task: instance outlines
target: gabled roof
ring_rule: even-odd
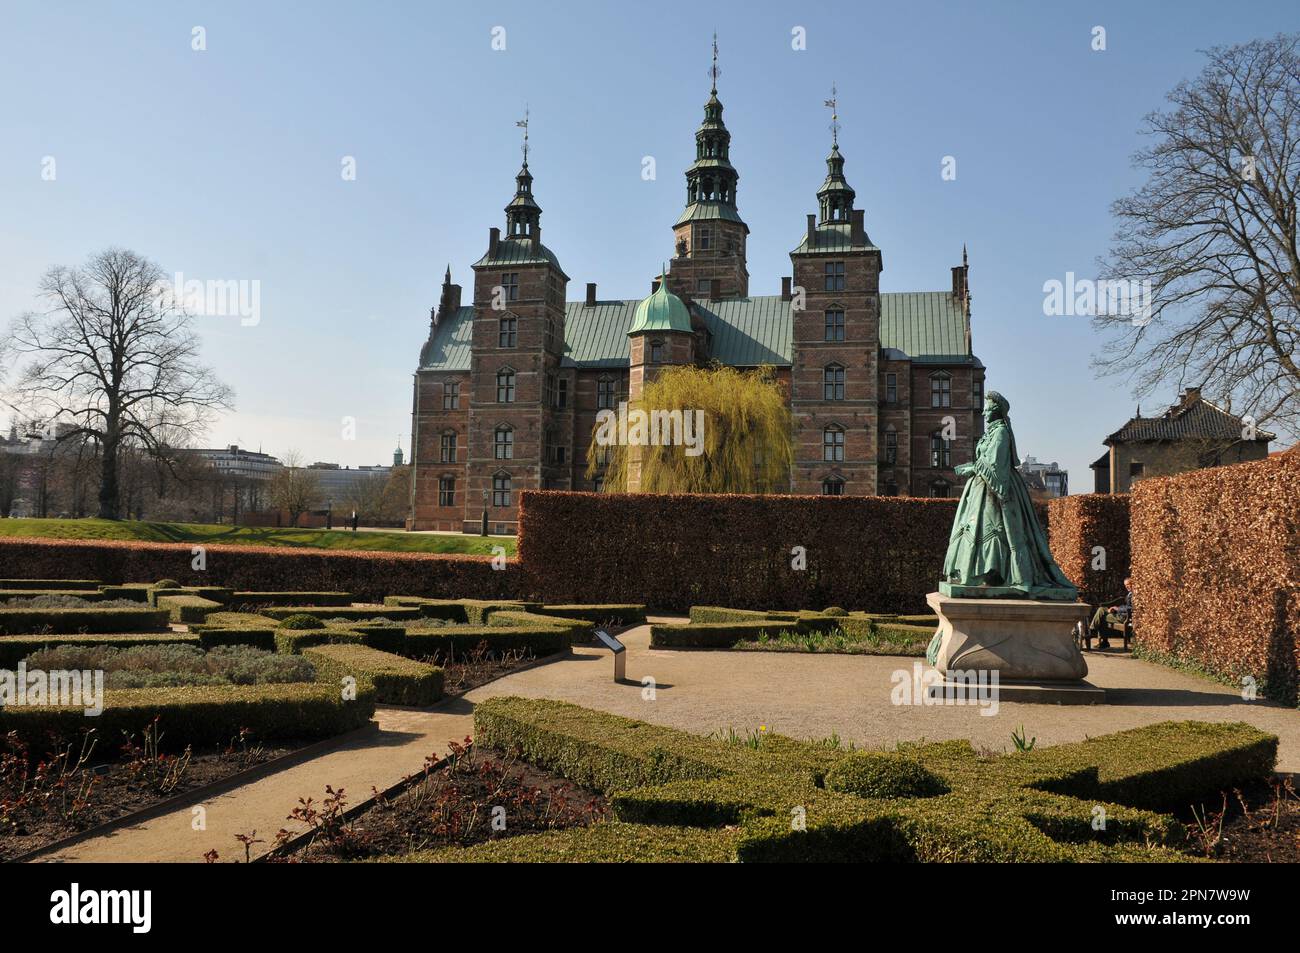
[[[948,291],[881,293],[881,345],[895,359],[909,359],[919,364],[963,364],[982,366],[977,358],[966,350],[964,308]],[[733,299],[695,299],[692,308],[710,332],[712,358],[730,366],[791,365],[793,321],[789,303],[776,295]],[[566,303],[564,366],[627,368],[629,355],[627,332],[633,324],[638,299],[600,301],[588,308],[582,300]],[[470,367],[470,346],[474,307],[466,306],[440,320],[421,353],[420,370],[467,371]]]
[[[1181,402],[1172,406],[1158,417],[1132,417],[1125,425],[1105,439],[1105,444],[1141,441],[1163,441],[1188,439],[1243,440],[1244,419],[1226,411],[1201,397],[1195,392],[1184,393]],[[1276,434],[1256,429],[1257,440],[1272,441]]]

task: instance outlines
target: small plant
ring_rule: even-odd
[[[160,795],[168,795],[176,791],[188,770],[192,756],[191,748],[187,746],[180,756],[167,754],[161,750],[162,733],[159,729],[160,718],[156,716],[143,730],[141,744],[136,744],[134,734],[127,734],[122,749],[129,775],[134,780],[143,782]]]
[[[1223,830],[1229,807],[1227,792],[1224,792],[1222,806],[1218,812],[1212,812],[1203,805],[1198,808],[1195,804],[1191,806],[1191,813],[1195,823],[1192,833],[1207,859],[1220,851],[1223,841]]]
[[[849,613],[841,607],[836,606],[832,606],[822,610],[822,615],[827,616],[840,617],[847,616]]]
[[[168,578],[157,581],[154,585],[155,588],[164,589],[175,589],[182,588],[181,583],[176,580]]]
[[[1011,735],[1013,743],[1017,752],[1025,753],[1033,750],[1036,743],[1036,737],[1030,738],[1027,742],[1024,727],[1022,724],[1018,729],[1014,730]]]

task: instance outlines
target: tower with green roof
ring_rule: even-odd
[[[713,45],[712,85],[709,98],[704,107],[704,118],[695,135],[696,158],[686,171],[686,206],[673,226],[674,250],[669,285],[677,294],[696,299],[745,298],[749,295],[749,276],[746,263],[746,243],[749,229],[737,210],[737,190],[739,175],[730,158],[731,136],[723,121],[723,106],[717,95],[717,43],[715,34]]]

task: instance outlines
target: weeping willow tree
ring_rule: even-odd
[[[605,492],[628,492],[630,483],[640,493],[767,493],[788,491],[794,453],[791,415],[783,388],[771,366],[748,372],[717,365],[707,368],[688,366],[666,368],[646,386],[640,399],[600,413],[587,454],[587,478],[603,475]]]

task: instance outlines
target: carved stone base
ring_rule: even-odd
[[[931,660],[939,672],[946,675],[954,671],[998,671],[1000,681],[1073,682],[1083,679],[1088,673],[1087,664],[1073,639],[1076,622],[1087,620],[1088,606],[1083,603],[1024,599],[951,598],[932,591],[926,601],[940,618],[937,653],[932,653]]]

